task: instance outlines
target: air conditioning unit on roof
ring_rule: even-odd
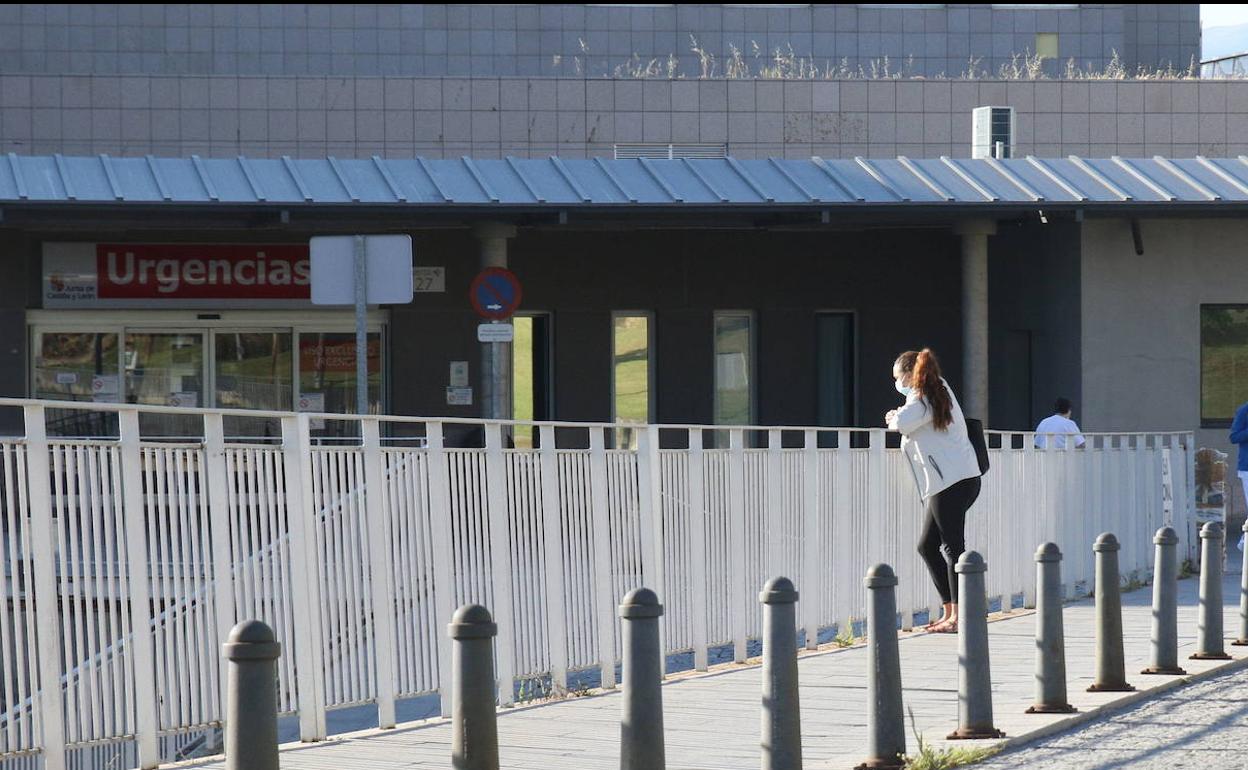
[[[973,109],[972,146],[971,158],[1013,158],[1014,144],[1013,140],[1016,130],[1016,120],[1014,108],[1010,107],[984,106]]]
[[[614,146],[614,159],[635,159],[639,158],[656,159],[674,159],[723,158],[727,156],[727,148],[725,144],[712,144],[708,143],[694,144],[639,143],[621,143]]]

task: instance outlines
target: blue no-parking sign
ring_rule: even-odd
[[[493,267],[482,270],[472,282],[469,293],[470,301],[475,311],[484,318],[502,320],[510,317],[519,307],[522,296],[522,292],[519,280],[514,274],[504,268]]]

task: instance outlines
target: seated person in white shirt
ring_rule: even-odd
[[[1058,398],[1055,405],[1055,414],[1043,419],[1036,428],[1035,444],[1037,448],[1045,448],[1051,435],[1053,447],[1057,449],[1066,449],[1066,433],[1074,436],[1074,447],[1084,447],[1085,441],[1077,424],[1071,419],[1072,405],[1067,398]]]

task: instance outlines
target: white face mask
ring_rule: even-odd
[[[899,394],[900,394],[904,397],[908,398],[911,392],[912,392],[912,388],[904,386],[900,380],[895,380],[895,388]]]

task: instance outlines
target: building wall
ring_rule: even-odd
[[[0,7],[0,71],[37,73],[260,74],[278,76],[330,75],[452,75],[605,76],[654,61],[665,72],[686,77],[699,76],[711,55],[722,73],[734,45],[754,71],[777,49],[805,58],[820,70],[838,66],[869,71],[887,58],[892,67],[928,77],[962,74],[972,59],[993,73],[1013,55],[1035,50],[1035,33],[1058,33],[1060,60],[1049,63],[1053,75],[1071,58],[1080,66],[1102,69],[1117,51],[1129,69],[1186,64],[1200,53],[1198,5],[1083,4],[1049,9],[1006,9],[984,4],[943,4],[921,9],[860,4],[811,4],[794,6],[505,4],[457,5],[300,4],[90,5],[13,4]],[[705,55],[692,51],[694,39]]]
[[[611,420],[611,322],[613,310],[652,312],[655,416],[662,423],[713,423],[713,314],[715,310],[752,311],[755,321],[756,423],[808,426],[816,421],[815,314],[820,311],[853,311],[856,325],[857,425],[876,426],[898,399],[891,382],[891,363],[900,351],[929,345],[941,355],[947,377],[956,390],[961,384],[960,264],[958,240],[947,228],[799,231],[687,229],[620,231],[521,228],[509,249],[509,265],[524,284],[523,311],[553,314],[554,419],[569,421]],[[411,230],[416,265],[446,267],[446,292],[417,294],[412,304],[389,308],[389,412],[427,416],[474,417],[480,415],[480,345],[476,339],[477,318],[467,298],[469,283],[479,268],[478,244],[465,228]],[[4,282],[0,297],[0,396],[27,396],[26,309],[40,306],[40,243],[44,240],[228,243],[306,241],[307,231],[206,230],[189,221],[182,231],[77,227],[71,235],[0,230],[0,247],[14,265],[23,265],[31,280]],[[477,402],[471,408],[446,405],[450,361],[468,361]]]
[[[657,418],[661,422],[712,423],[713,368],[712,315],[715,310],[750,310],[755,314],[758,423],[808,425],[815,421],[815,312],[843,309],[857,313],[858,424],[876,426],[898,399],[890,381],[893,358],[904,349],[928,345],[940,352],[950,383],[960,386],[960,261],[957,239],[947,230],[916,230],[802,233],[796,232],[675,230],[628,233],[523,230],[511,244],[509,264],[524,283],[524,310],[552,312],[554,317],[555,417],[560,420],[610,420],[611,311],[617,310],[653,311]],[[415,304],[393,313],[394,376],[393,407],[401,414],[446,414],[447,360],[469,360],[473,385],[480,385],[475,319],[464,297],[478,263],[472,240],[438,236],[439,246],[417,239],[418,263],[447,263],[447,294],[420,296]]]
[[[1098,220],[1085,222],[1082,239],[1083,395],[1083,424],[1090,430],[1189,430],[1200,427],[1200,345],[1199,308],[1202,303],[1248,303],[1248,273],[1243,266],[1243,245],[1248,239],[1248,223],[1233,219],[1202,220],[1148,219],[1140,221],[1144,255],[1136,256],[1128,220]],[[1230,451],[1225,429],[1199,430],[1197,444]]]
[[[0,151],[23,153],[266,157],[473,156],[611,156],[615,142],[720,143],[737,157],[970,156],[971,109],[985,105],[1015,106],[1018,116],[1016,153],[1044,156],[1234,156],[1248,153],[1248,81],[1025,81],[855,80],[825,81],[478,78],[40,75],[0,74]]]
[[[996,429],[1033,430],[1039,420],[1051,413],[1057,397],[1070,398],[1076,405],[1077,413],[1082,414],[1080,373],[1081,355],[1081,267],[1080,224],[1051,216],[1048,225],[1033,220],[999,223],[997,235],[989,238],[990,425]]]

